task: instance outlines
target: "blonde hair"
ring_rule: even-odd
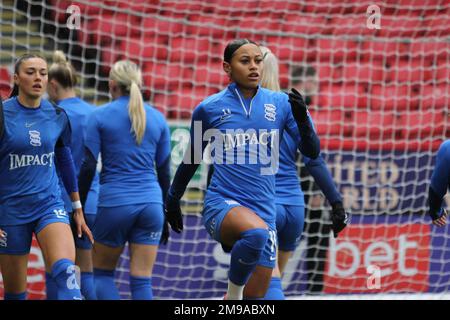
[[[130,98],[128,111],[132,126],[131,127],[131,132],[134,133],[137,145],[141,144],[145,132],[146,124],[146,113],[144,107],[143,98],[140,89],[142,82],[142,76],[141,71],[137,65],[133,62],[128,60],[122,60],[115,63],[112,68],[109,75],[110,79],[116,81],[123,93],[129,93]]]
[[[54,79],[64,88],[72,88],[77,85],[77,81],[76,72],[74,68],[68,60],[63,52],[57,49],[54,53],[52,58],[53,62],[49,69],[48,74],[48,81]]]
[[[262,46],[260,46],[263,55],[263,59],[264,65],[260,85],[265,88],[275,91],[281,91],[279,80],[279,71],[278,60],[274,54],[273,54],[269,48]]]

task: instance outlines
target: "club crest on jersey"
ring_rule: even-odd
[[[223,121],[231,117],[231,112],[230,108],[226,108],[222,109],[223,114],[221,115],[220,120],[221,121]]]
[[[41,143],[40,132],[35,130],[31,130],[30,132],[29,130],[30,140],[30,144],[33,146],[37,146],[35,147],[41,146]]]
[[[272,104],[264,104],[265,114],[265,118],[270,121],[275,121],[276,117],[276,107]]]

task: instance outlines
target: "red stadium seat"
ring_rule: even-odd
[[[409,14],[420,15],[431,15],[436,14],[440,7],[444,2],[443,0],[386,0],[386,6],[392,8],[393,12],[397,15],[405,15]]]
[[[54,7],[55,5],[55,10],[53,11],[55,15],[55,21],[62,23],[65,23],[69,15],[66,11],[72,5],[76,5],[80,10],[80,15],[85,18],[92,15],[97,15],[103,13],[107,13],[109,14],[113,12],[106,8],[102,8],[96,3],[88,4],[85,2],[65,0],[52,0]]]
[[[371,111],[369,112],[356,112],[353,114],[354,136],[357,137],[362,137],[372,139],[394,140],[397,135],[398,128],[396,125],[396,120],[392,113],[382,112],[377,112]]]
[[[438,63],[432,73],[432,78],[435,83],[439,84],[443,84],[447,83],[448,84],[450,80],[450,60],[446,62]]]
[[[158,0],[141,0],[123,1],[111,0],[106,2],[108,5],[120,8],[123,11],[130,11],[136,13],[154,13],[158,12],[158,6],[160,1]]]
[[[428,138],[432,138],[443,137],[446,125],[446,120],[444,116],[444,111],[442,110],[439,111],[430,109],[431,110],[418,111],[414,111],[402,114],[401,119],[402,137],[408,140],[420,138],[421,139]]]
[[[316,0],[312,1],[304,1],[303,8],[302,6],[302,11],[304,11],[310,13],[317,13],[322,14],[327,13],[331,14],[342,13],[345,11],[345,7],[342,4],[342,2],[332,2],[328,0]]]
[[[442,109],[448,107],[450,104],[450,85],[447,81],[447,84],[443,84],[434,86],[432,85],[424,86],[421,90],[421,98],[422,96],[421,105],[421,110],[438,109]]]
[[[193,81],[193,86],[210,86],[220,88],[224,88],[229,82],[228,77],[222,68],[222,65],[218,63],[214,64],[200,63],[195,65],[195,72],[193,75],[193,79],[191,77],[191,83]]]
[[[143,19],[143,27],[142,27],[145,32],[145,36],[147,37],[150,35],[157,35],[171,37],[176,37],[182,35],[184,32],[185,26],[180,22],[174,22],[166,19],[165,20],[163,16],[160,15],[156,16],[150,16]]]
[[[400,111],[417,109],[419,105],[420,99],[419,101],[420,96],[419,92],[415,88],[408,85],[402,85],[390,84],[385,86],[378,85],[372,86],[370,103],[371,109],[376,110],[386,110],[384,111],[393,110]]]
[[[150,88],[151,90],[155,88],[167,88],[165,89],[171,88],[172,89],[177,87],[183,82],[179,79],[192,83],[193,74],[193,70],[188,67],[183,67],[179,65],[175,64],[158,63],[146,63],[143,68],[143,74],[144,82],[145,86]]]
[[[341,138],[344,136],[350,136],[352,133],[352,128],[346,125],[350,120],[350,113],[344,112],[340,110],[310,110],[311,118],[312,118],[317,132],[319,137],[330,138]]]
[[[195,61],[207,60],[211,55],[215,46],[217,46],[207,39],[191,38],[172,38],[170,46],[170,61],[182,61],[186,63],[191,63]]]
[[[387,71],[387,80],[396,83],[408,83],[413,85],[416,84],[421,84],[430,80],[431,78],[431,70],[430,66],[425,65],[419,60],[411,60],[409,61],[400,61],[396,64],[392,65]]]
[[[215,92],[216,90],[210,88],[204,87],[195,87],[191,89],[184,89],[178,92],[174,92],[172,98],[170,102],[169,112],[169,116],[176,119],[183,118],[191,118],[192,112],[197,105],[207,97]]]
[[[331,27],[327,23],[325,16],[315,16],[313,17],[304,15],[294,14],[286,14],[282,19],[279,24],[283,26],[283,31],[295,35],[301,35],[301,34],[309,36],[313,34],[329,34],[331,31]]]
[[[377,29],[370,29],[366,27],[367,20],[367,16],[362,14],[358,15],[334,15],[331,20],[330,25],[332,29],[332,34],[340,36],[347,35],[365,35],[363,36],[375,35]],[[367,9],[367,5],[365,8]]]
[[[379,35],[383,37],[413,37],[422,36],[427,28],[422,23],[422,19],[420,16],[412,15],[405,16],[395,15],[391,16],[387,15],[383,15],[381,21],[381,28],[379,31]]]
[[[342,72],[342,76],[341,80],[345,82],[356,83],[362,83],[379,84],[383,82],[385,69],[382,63],[378,61],[374,61],[370,63],[366,62],[357,63],[359,62],[351,62],[344,64]]]
[[[321,61],[339,61],[344,60],[346,61],[353,60],[356,58],[358,50],[358,44],[356,41],[348,40],[343,40],[336,38],[330,39],[317,39],[317,53]]]
[[[308,45],[308,40],[304,38],[293,38],[267,37],[267,45],[274,53],[280,61],[284,62],[301,61],[305,61],[310,58],[314,58],[316,54],[315,53],[315,48]]]
[[[168,50],[166,45],[157,37],[152,37],[144,39],[136,39],[132,38],[122,41],[120,45],[120,49],[124,56],[134,61],[146,61],[158,59],[162,60],[166,60],[168,57]]]
[[[7,84],[9,87],[11,80],[11,76],[9,71],[7,67],[0,67],[0,84],[2,85]]]
[[[192,15],[189,20],[189,24],[187,27],[187,33],[197,36],[209,36],[215,38],[222,38],[226,32],[230,33],[232,31],[227,31],[228,29],[231,30],[232,25],[228,25],[227,20],[223,17],[212,16],[208,16]]]
[[[396,61],[400,58],[407,58],[411,55],[409,43],[394,41],[366,41],[362,43],[362,52],[360,52],[364,61],[370,62],[374,60],[392,60]]]
[[[443,14],[439,15],[425,16],[424,19],[423,23],[426,27],[426,36],[436,36],[445,37],[449,35],[450,33],[449,16],[446,14]]]
[[[417,38],[415,41],[411,42],[410,47],[410,55],[415,59],[423,58],[427,60],[432,60],[439,59],[446,60],[450,53],[450,43],[443,41],[423,42],[419,42]]]
[[[325,96],[325,99],[320,101],[327,102],[327,105],[322,105],[322,107],[331,109],[338,108],[345,108],[349,110],[353,110],[357,108],[368,108],[367,94],[364,86],[355,84],[347,84],[340,86],[342,85],[320,86],[320,96]]]
[[[139,36],[140,34],[140,20],[138,17],[126,14],[119,14],[115,15],[105,15],[99,16],[88,24],[88,28],[87,32],[92,35],[92,40],[94,44],[108,44],[115,40],[120,40],[128,37]]]

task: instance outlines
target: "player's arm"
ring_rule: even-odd
[[[430,217],[432,218],[434,224],[441,226],[445,225],[446,221],[446,212],[442,205],[443,203],[443,199],[447,191],[449,185],[450,165],[450,140],[446,140],[440,147],[437,154],[435,167],[433,171],[430,183],[428,200]]]
[[[303,160],[310,174],[322,191],[332,207],[331,217],[332,221],[332,227],[335,237],[346,227],[349,221],[349,215],[344,209],[342,197],[337,189],[330,172],[321,154],[315,159],[311,159],[307,157],[303,157]]]
[[[64,185],[66,190],[69,195],[72,202],[73,216],[76,226],[77,237],[81,237],[83,233],[88,236],[91,242],[93,242],[93,236],[85,221],[80,198],[76,175],[76,171],[70,147],[69,148],[70,134],[70,126],[67,120],[67,124],[62,134],[59,138],[55,146],[55,152],[56,162]]]
[[[156,153],[156,166],[158,181],[162,191],[162,198],[164,203],[167,196],[168,190],[170,186],[170,169],[171,159],[170,155],[171,151],[170,138],[170,131],[168,125],[164,120],[164,127],[162,132],[161,137],[158,143]],[[167,244],[169,237],[169,232],[168,223],[167,219],[165,219],[161,238],[160,243]]]
[[[296,90],[292,88],[292,92],[288,94],[288,99],[291,108],[291,112],[288,116],[287,124],[286,128],[289,134],[293,137],[295,141],[298,141],[297,137],[300,136],[300,143],[298,147],[300,151],[303,155],[313,159],[317,158],[320,152],[320,141],[315,131],[314,126],[307,110],[307,107],[300,93]]]
[[[208,129],[208,120],[204,109],[201,105],[194,110],[191,123],[190,134],[190,141],[182,162],[178,167],[171,185],[168,192],[165,204],[165,211],[166,217],[171,227],[175,232],[180,233],[183,229],[183,225],[180,201],[184,193],[189,182],[192,178],[200,164],[202,159],[203,151],[207,145],[207,141],[203,141],[204,132]],[[197,126],[201,126],[201,130],[196,130]]]

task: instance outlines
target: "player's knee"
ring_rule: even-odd
[[[263,250],[269,238],[269,231],[266,229],[258,228],[254,228],[256,229],[251,229],[241,233],[241,239],[245,241],[249,247],[250,247],[259,251]]]

